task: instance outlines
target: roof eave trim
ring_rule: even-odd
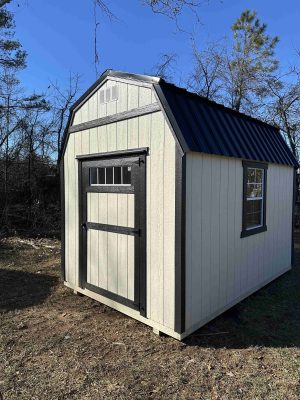
[[[162,90],[160,84],[153,84],[153,87],[156,93],[162,109],[163,113],[164,113],[167,120],[174,135],[177,140],[178,144],[181,149],[183,154],[184,154],[190,150],[182,133],[181,130],[178,125],[176,119]]]

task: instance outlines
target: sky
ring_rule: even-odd
[[[111,21],[98,11],[98,49],[100,57],[99,73],[109,68],[136,73],[151,73],[161,54],[176,53],[175,80],[178,84],[184,81],[192,69],[192,53],[190,36],[187,32],[194,32],[198,47],[204,46],[207,41],[220,40],[226,36],[230,37],[230,27],[244,9],[256,10],[260,19],[267,24],[269,35],[278,35],[281,39],[276,53],[283,67],[295,62],[295,51],[300,48],[299,24],[300,8],[299,0],[261,0],[246,1],[238,0],[204,0],[198,11],[201,23],[197,25],[195,17],[188,9],[180,18],[179,24],[183,31],[178,30],[174,21],[162,15],[154,14],[142,0],[107,0],[106,2],[118,19]],[[9,8],[15,12],[16,36],[28,53],[27,68],[20,75],[23,86],[29,91],[44,92],[51,82],[57,82],[64,87],[71,72],[80,74],[81,92],[85,91],[97,78],[93,61],[94,53],[94,22],[92,0],[13,0]]]

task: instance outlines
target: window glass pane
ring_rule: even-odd
[[[105,168],[98,168],[98,184],[105,184]]]
[[[262,223],[262,200],[250,200],[246,201],[246,229],[250,229],[254,227],[260,226]]]
[[[264,171],[263,169],[253,168],[247,168],[247,183],[262,183],[263,181],[263,175]]]
[[[255,177],[255,169],[253,168],[248,168],[247,171],[247,183],[254,183],[256,182]]]
[[[97,168],[90,168],[90,182],[91,186],[93,184],[97,184]]]
[[[263,169],[256,169],[256,183],[262,183],[263,181],[263,171],[264,173]]]
[[[113,184],[113,167],[109,167],[107,168],[106,169],[106,184]]]
[[[256,184],[255,187],[255,193],[256,197],[262,197],[263,193],[262,195],[262,184]]]
[[[247,184],[247,198],[251,198],[262,197],[262,184],[248,183]]]
[[[121,167],[114,167],[114,184],[121,184]]]
[[[131,184],[131,167],[124,167],[122,168],[123,172],[123,184]]]

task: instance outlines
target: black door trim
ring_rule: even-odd
[[[96,153],[76,156],[76,159],[81,160],[104,159],[107,158],[119,158],[122,156],[128,157],[137,155],[144,154],[148,155],[149,151],[149,147],[145,147],[143,148],[136,148],[132,149],[115,151],[102,153]]]
[[[186,307],[186,265],[185,261],[186,249],[186,220],[185,222],[186,212],[186,154],[182,155],[179,148],[177,146],[176,153],[176,180],[175,203],[175,331],[180,334],[185,331]]]
[[[135,291],[139,299],[139,306],[140,314],[144,317],[146,317],[146,297],[147,283],[146,270],[147,266],[146,255],[146,238],[147,234],[146,223],[146,215],[147,211],[146,204],[146,153],[140,155],[140,159],[139,163],[140,175],[139,184],[136,189],[136,204],[138,205],[135,209],[135,221],[139,221],[139,235],[135,237],[135,266],[141,266],[138,268],[135,267]]]
[[[139,165],[138,170],[133,173],[135,200],[135,228],[117,226],[87,222],[87,192],[92,192],[95,186],[88,186],[85,182],[87,177],[83,167],[83,162],[89,161],[101,161],[106,158],[108,159],[108,153],[103,153],[96,156],[92,155],[86,156],[82,158],[78,158],[78,177],[79,199],[79,286],[100,294],[119,303],[140,311],[141,316],[146,317],[146,155],[149,150],[144,148],[132,150],[119,152],[110,152],[110,158],[124,158],[138,156],[137,160],[133,160],[133,163]],[[134,301],[128,299],[111,292],[107,290],[93,285],[87,282],[87,233],[88,229],[99,229],[114,232],[125,234],[134,235]],[[128,193],[125,186],[123,192]]]
[[[83,226],[84,230],[86,226],[87,229],[99,230],[109,232],[117,233],[119,234],[132,235],[132,236],[141,234],[140,233],[140,229],[115,225],[97,223],[89,222],[88,222]]]
[[[99,287],[86,282],[84,286],[85,288],[103,296],[107,298],[117,302],[128,307],[132,308],[136,310],[139,310],[139,305],[132,301],[126,298],[116,294],[112,292]]]
[[[89,192],[100,193],[128,193],[126,194],[134,193],[134,188],[131,186],[105,186],[96,185],[94,186],[86,186],[90,189],[88,189]]]

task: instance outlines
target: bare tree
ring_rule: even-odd
[[[49,121],[49,125],[48,129],[54,134],[56,139],[56,144],[53,138],[53,150],[56,155],[56,159],[58,159],[58,155],[61,149],[62,141],[62,136],[66,125],[70,107],[71,107],[75,100],[78,94],[80,86],[80,78],[78,74],[74,74],[70,73],[67,88],[62,89],[58,83],[59,82],[54,82],[50,83],[50,87],[51,91],[49,98],[51,105],[51,117]]]
[[[206,2],[197,0],[145,0],[145,3],[150,6],[153,12],[158,14],[162,14],[170,18],[175,19],[182,13],[184,9],[189,9],[193,11],[196,15],[198,17],[197,9],[201,4],[210,2],[207,0]]]
[[[178,25],[178,17],[182,14],[184,10],[188,10],[192,11],[196,18],[197,23],[200,19],[198,13],[199,7],[204,4],[208,4],[210,0],[140,0],[141,3],[149,6],[154,13],[164,15],[176,21],[176,26],[181,31],[185,31]],[[97,9],[99,9],[104,16],[108,17],[110,21],[118,20],[117,16],[112,11],[106,0],[93,0],[94,37],[94,63],[96,76],[98,76],[98,68],[100,61],[100,57],[98,49],[98,30],[100,23],[97,14]],[[170,68],[170,65],[175,61],[176,55],[174,54],[165,54],[161,56],[162,60],[155,68],[163,72]]]
[[[1,219],[4,224],[8,219],[8,207],[10,203],[12,191],[12,183],[14,179],[11,169],[15,162],[22,158],[28,160],[28,171],[32,170],[31,165],[32,155],[37,150],[38,136],[37,125],[40,124],[40,114],[49,111],[49,107],[43,96],[35,94],[28,96],[25,95],[15,74],[15,69],[9,68],[5,68],[0,76],[0,157],[2,174],[1,205]],[[30,123],[28,121],[35,121]],[[28,180],[30,181],[30,175]]]
[[[110,7],[108,6],[106,1],[102,0],[93,0],[93,8],[94,30],[94,64],[96,77],[98,77],[98,69],[100,61],[100,57],[98,49],[98,30],[100,23],[98,17],[97,10],[99,9],[100,10],[102,15],[104,15],[109,18],[110,21],[117,20],[117,19],[116,15],[112,12]]]
[[[33,199],[33,179],[34,163],[38,154],[43,153],[45,158],[45,152],[44,150],[46,137],[49,136],[49,140],[51,140],[50,132],[45,132],[44,127],[45,121],[47,114],[50,110],[50,106],[41,95],[33,95],[28,101],[29,106],[25,111],[23,119],[22,127],[19,138],[20,142],[20,154],[27,165],[27,172],[26,187],[27,191],[26,195],[27,205],[28,219],[31,218]],[[32,108],[30,105],[31,102]]]
[[[223,74],[225,51],[224,46],[219,43],[210,43],[202,50],[198,49],[195,43],[195,38],[192,41],[194,68],[187,82],[187,86],[198,94],[212,100],[220,99],[220,92],[222,91],[223,85],[222,78]]]
[[[172,53],[168,54],[161,54],[159,60],[155,66],[154,66],[152,74],[155,76],[157,76],[169,81],[172,81],[174,76],[174,63],[175,65],[177,59],[177,55],[175,53]]]
[[[14,36],[14,15],[6,7],[11,0],[0,0],[0,217],[2,234],[4,226],[6,231],[22,222],[22,227],[32,228],[33,216],[35,212],[35,221],[40,219],[42,226],[53,212],[48,212],[48,207],[44,207],[44,214],[39,200],[44,186],[46,193],[46,182],[43,178],[51,174],[54,182],[53,196],[48,192],[44,198],[46,203],[50,197],[57,214],[59,209],[58,205],[57,186],[58,179],[53,158],[53,149],[59,147],[68,109],[77,93],[78,79],[70,79],[69,88],[59,93],[58,85],[51,85],[53,109],[43,95],[34,93],[29,96],[22,87],[18,74],[20,70],[26,67],[26,53],[19,42]]]
[[[284,135],[295,157],[299,159],[300,151],[299,153],[300,139],[300,73],[293,68],[289,72],[269,83],[270,95],[271,95],[270,100],[266,105],[266,117],[268,121],[279,127],[281,131]]]

